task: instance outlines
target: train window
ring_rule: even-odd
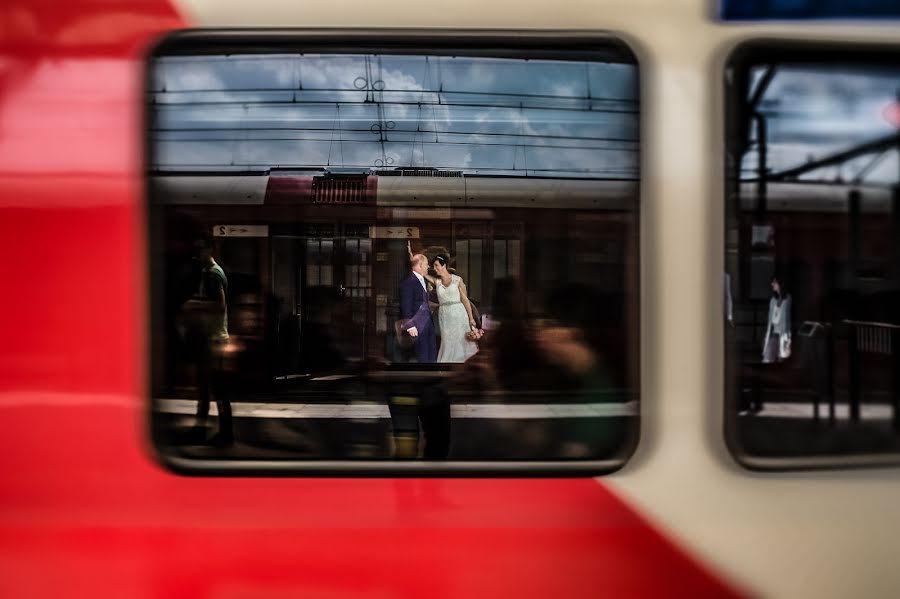
[[[726,354],[726,435],[733,452],[746,465],[757,468],[891,462],[900,461],[900,157],[900,53],[897,48],[789,45],[759,42],[740,47],[727,66],[726,254],[723,286]]]
[[[146,95],[150,253],[152,434],[157,450],[168,464],[191,471],[567,474],[608,471],[621,465],[636,445],[638,425],[638,292],[639,76],[635,58],[623,44],[607,38],[541,34],[304,33],[259,35],[230,32],[221,35],[189,33],[164,40],[149,61]]]

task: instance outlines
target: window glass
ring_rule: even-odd
[[[733,447],[751,464],[771,459],[832,462],[837,457],[895,454],[900,450],[900,243],[900,136],[900,62],[894,49],[777,47],[759,45],[741,50],[729,68],[729,97],[726,247],[723,289],[729,399],[728,434]]]
[[[596,50],[503,53],[454,48],[327,52],[290,50],[280,45],[242,53],[166,45],[152,61],[147,94],[151,244],[153,431],[160,453],[181,459],[303,464],[324,460],[389,467],[401,460],[444,464],[550,462],[620,464],[636,443],[638,386],[638,219],[639,112],[637,65],[619,45],[595,43]]]

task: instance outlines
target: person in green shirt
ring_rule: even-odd
[[[211,235],[204,235],[194,242],[194,259],[200,262],[200,271],[195,293],[182,307],[182,321],[190,359],[195,362],[198,400],[197,421],[194,428],[195,434],[205,436],[210,404],[211,390],[217,403],[219,418],[219,431],[207,443],[220,446],[232,445],[234,439],[231,408],[223,372],[223,353],[228,342],[227,317],[227,297],[228,281],[223,269],[216,262],[212,255],[213,241]]]

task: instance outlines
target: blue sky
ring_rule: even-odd
[[[836,65],[815,67],[783,65],[778,68],[761,101],[761,110],[767,116],[768,132],[768,163],[771,171],[780,171],[898,131],[885,117],[885,108],[896,102],[900,88],[900,69],[878,69]],[[839,176],[846,181],[851,180],[876,157],[862,156],[839,167],[827,167],[806,174],[801,179],[830,181]],[[897,152],[893,150],[886,153],[867,175],[864,181],[878,184],[897,183],[900,175]],[[754,148],[746,155],[743,166],[745,177],[755,176],[758,157]],[[752,74],[753,88],[764,71],[761,67]]]
[[[438,167],[475,173],[636,178],[638,161],[637,69],[634,65],[599,63],[454,57],[329,55],[272,55],[262,56],[165,57],[157,62],[149,97],[157,114],[156,155],[160,168],[214,169],[218,168],[321,167],[342,168]]]

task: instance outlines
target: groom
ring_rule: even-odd
[[[437,361],[437,347],[435,329],[428,301],[428,295],[424,277],[428,269],[428,261],[425,255],[417,254],[411,258],[411,272],[401,283],[401,299],[400,304],[401,318],[405,321],[402,328],[406,333],[415,338],[414,345],[418,363],[432,363]]]
[[[396,457],[415,457],[418,453],[418,443],[420,426],[425,441],[423,457],[428,460],[432,459],[441,460],[448,458],[450,446],[450,403],[440,385],[421,381],[417,382],[406,381],[397,386],[392,392],[413,397],[414,406],[392,401],[389,406],[394,434]],[[402,281],[400,290],[401,300],[400,304],[403,335],[409,334],[413,339],[418,363],[433,363],[437,361],[437,348],[435,324],[432,319],[424,276],[428,270],[428,259],[420,253],[411,257],[411,272]]]

